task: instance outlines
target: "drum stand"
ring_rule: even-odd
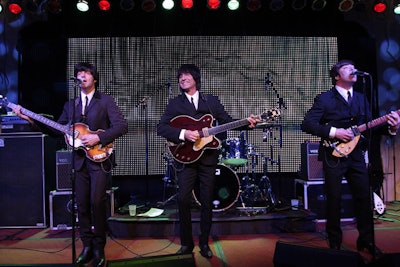
[[[177,195],[178,195],[177,190],[178,187],[176,179],[176,175],[175,173],[173,178],[172,175],[172,171],[176,169],[173,165],[174,163],[172,158],[168,153],[164,153],[163,156],[164,160],[166,161],[165,166],[166,164],[165,174],[163,178],[164,183],[163,196],[164,201],[160,202],[157,202],[157,207],[163,207],[169,203],[170,202],[176,199]],[[166,200],[167,193],[167,189],[169,188],[175,188],[176,193],[172,195],[168,198]]]

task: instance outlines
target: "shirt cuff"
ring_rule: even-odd
[[[396,135],[397,133],[397,129],[396,129],[393,131],[391,127],[392,126],[388,126],[388,131],[390,135]]]
[[[331,138],[334,138],[336,133],[336,129],[338,128],[335,127],[331,127],[329,134],[330,139]]]
[[[180,133],[179,138],[180,140],[185,141],[185,136],[184,138],[185,132],[187,130],[183,129],[182,129]]]

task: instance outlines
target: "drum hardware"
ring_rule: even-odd
[[[176,170],[174,166],[174,161],[172,156],[168,153],[163,153],[163,158],[165,161],[165,170],[164,177],[162,178],[164,183],[163,196],[164,201],[160,202],[156,202],[158,207],[162,207],[176,198],[178,193],[176,192],[178,188],[177,182],[176,179]],[[168,188],[173,188],[176,193],[175,193],[166,199],[167,195]]]
[[[247,162],[247,143],[244,137],[244,132],[242,131],[239,136],[238,138],[227,138],[227,139],[223,141],[222,148],[222,157],[221,162],[226,165],[238,166],[242,166],[246,164]]]

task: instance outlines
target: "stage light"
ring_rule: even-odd
[[[320,11],[324,9],[327,3],[327,1],[325,0],[313,0],[312,4],[311,5],[311,9],[314,11]]]
[[[229,0],[227,4],[228,9],[233,11],[238,9],[240,5],[239,1],[237,0]]]
[[[19,15],[22,11],[22,7],[20,2],[18,1],[10,1],[8,5],[8,9],[11,13],[15,15]]]
[[[261,0],[247,0],[247,4],[246,5],[248,10],[254,12],[252,11],[256,11],[260,9],[262,5],[261,4]]]
[[[3,5],[4,4],[0,3],[0,14],[1,14],[4,8],[3,9]]]
[[[98,2],[98,8],[103,11],[109,11],[111,9],[111,5],[110,1],[106,0],[101,0],[99,1]]]
[[[373,10],[377,13],[382,13],[387,9],[387,5],[385,1],[383,0],[379,0],[375,1],[375,2],[373,6]]]
[[[400,15],[400,2],[398,1],[396,2],[395,0],[394,4],[394,8],[393,10],[394,14],[399,15]]]
[[[193,6],[193,0],[181,0],[181,7],[184,9],[191,9]]]
[[[276,12],[282,10],[284,6],[284,1],[282,0],[271,0],[270,4],[269,5],[270,10],[274,12]]]
[[[221,1],[219,0],[207,0],[207,4],[208,8],[212,10],[216,10],[220,7]]]
[[[62,5],[60,1],[61,0],[49,0],[47,3],[47,9],[50,13],[57,14],[61,12],[62,10]]]
[[[293,0],[292,2],[292,6],[293,10],[299,11],[305,8],[306,4],[307,4],[307,0]]]
[[[151,12],[155,10],[156,6],[156,4],[154,0],[143,0],[141,6],[143,10],[147,12]]]
[[[171,10],[174,6],[174,1],[172,0],[164,0],[162,3],[163,8],[167,10]]]
[[[133,0],[121,0],[120,3],[120,8],[125,11],[129,11],[133,9],[135,4]]]
[[[354,1],[352,0],[342,0],[339,4],[338,9],[342,12],[346,12],[350,11],[353,7],[354,5]]]
[[[82,12],[85,12],[89,10],[89,5],[87,1],[83,0],[78,0],[77,4],[76,5],[77,9]]]

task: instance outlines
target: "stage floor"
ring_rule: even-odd
[[[315,266],[310,263],[325,261],[321,266],[333,266],[331,259],[332,255],[338,259],[346,257],[353,259],[361,258],[365,266],[377,266],[392,267],[390,260],[384,263],[378,259],[373,260],[370,255],[363,252],[358,253],[356,249],[356,241],[358,234],[354,221],[342,221],[343,237],[342,251],[338,252],[329,249],[324,231],[325,223],[314,219],[312,213],[302,210],[295,211],[291,210],[286,210],[246,215],[227,212],[218,212],[214,214],[213,234],[210,239],[210,246],[215,256],[211,259],[207,259],[201,256],[197,246],[193,252],[193,265],[184,266],[215,267],[219,266],[240,267],[278,266],[282,261],[282,252],[285,260],[292,260],[292,266]],[[180,248],[180,241],[176,231],[179,224],[176,218],[176,210],[165,209],[162,216],[155,218],[138,218],[123,214],[117,214],[110,218],[110,230],[106,246],[106,256],[109,266],[140,266],[132,265],[134,261],[142,261],[142,266],[182,266],[183,259],[179,259],[174,253]],[[71,266],[73,251],[79,253],[82,247],[78,232],[72,235],[72,230],[54,230],[46,229],[0,229],[0,266]],[[375,242],[386,253],[385,259],[396,259],[397,264],[400,257],[400,203],[388,203],[384,214],[375,218]],[[177,260],[170,265],[150,264],[156,259],[167,261],[171,257]],[[276,256],[278,244],[289,244],[289,249],[282,251]],[[300,256],[293,257],[293,252],[304,251]],[[198,220],[194,211],[193,221]],[[343,267],[356,265],[339,265]],[[196,243],[198,238],[194,234]]]

